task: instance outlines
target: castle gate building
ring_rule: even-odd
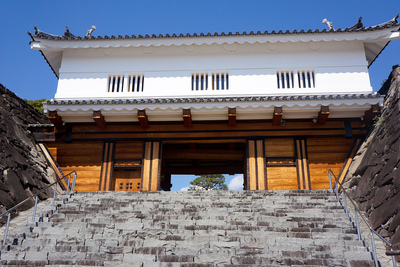
[[[354,26],[344,29],[331,29],[266,32],[176,34],[135,36],[93,36],[91,29],[85,37],[74,36],[67,27],[64,36],[51,35],[35,28],[35,33],[30,33],[32,49],[39,50],[59,80],[56,95],[44,105],[53,125],[37,125],[31,129],[59,175],[77,170],[76,191],[147,191],[170,190],[172,174],[244,173],[244,190],[263,190],[328,189],[329,185],[327,173],[330,167],[342,180],[360,142],[367,135],[368,126],[379,113],[384,97],[372,92],[369,77],[368,68],[391,40],[399,39],[399,25],[397,17],[381,25],[365,27],[360,20]]]

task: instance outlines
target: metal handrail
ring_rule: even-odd
[[[36,193],[28,197],[11,208],[1,214],[0,213],[0,218],[1,218],[8,213],[7,223],[6,226],[5,232],[4,234],[3,245],[5,245],[6,240],[11,217],[11,212],[24,203],[31,199],[35,198],[35,203],[33,215],[32,220],[33,223],[35,219],[38,200],[38,195],[54,185],[54,190],[53,197],[52,206],[54,206],[55,199],[57,187],[57,185],[60,181],[64,180],[67,184],[67,188],[66,193],[67,196],[70,188],[70,192],[73,192],[75,187],[75,183],[77,175],[76,171],[74,170],[60,178],[59,178],[54,182],[50,184]],[[71,174],[75,174],[73,176],[73,181],[71,187],[70,184],[70,178]],[[66,178],[69,177],[68,181],[67,182]]]
[[[337,178],[333,171],[329,168],[328,176],[329,176],[330,189],[335,192],[338,203],[340,203],[338,189],[338,183],[343,193],[343,198],[345,206],[344,208],[347,216],[349,217],[349,215],[347,207],[346,196],[350,201],[354,208],[354,209],[358,239],[361,240],[361,234],[359,226],[358,213],[369,229],[370,231],[371,241],[373,249],[373,254],[376,267],[378,267],[377,257],[376,252],[374,238],[374,234],[377,236],[385,243],[390,247],[390,251],[393,252],[393,247],[394,247],[400,244],[399,242],[393,245],[374,230],[369,223],[365,217],[358,208],[357,206],[343,186]],[[394,254],[390,256],[392,256],[393,267],[397,267],[397,265]],[[331,175],[333,175],[335,180],[335,187],[333,190],[332,186]]]

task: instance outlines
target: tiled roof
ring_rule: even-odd
[[[329,33],[359,32],[372,31],[399,26],[400,26],[400,22],[396,22],[399,15],[396,15],[393,19],[387,22],[377,25],[368,27],[364,27],[361,22],[361,18],[356,24],[350,27],[343,29],[339,28],[335,30],[333,29],[329,30],[325,29],[321,30],[318,29],[314,30],[305,30],[303,29],[299,31],[295,30],[291,31],[275,31],[267,32],[269,31],[261,32],[260,31],[252,32],[254,31],[238,33],[240,32],[232,33],[233,32],[226,33],[222,32],[222,33],[198,33],[189,34],[191,33],[183,34],[184,33],[176,34],[164,34],[155,35],[157,34],[147,35],[130,35],[120,36],[122,35],[114,36],[115,35],[107,36],[86,36],[82,37],[80,36],[76,36],[69,32],[68,26],[66,27],[66,31],[63,36],[60,36],[46,33],[40,30],[35,26],[35,33],[27,32],[34,39],[35,37],[43,39],[56,40],[92,40],[115,39],[126,39],[159,38],[183,38],[200,37],[223,36],[241,36],[264,35],[297,34],[306,34]]]
[[[243,97],[206,97],[184,98],[159,98],[137,99],[103,99],[95,100],[97,99],[89,100],[51,100],[47,101],[47,105],[91,105],[134,104],[158,104],[181,103],[217,103],[226,102],[224,103],[233,102],[256,102],[279,101],[297,101],[302,100],[306,101],[311,100],[331,100],[352,99],[375,98],[381,98],[381,95],[375,93],[373,94],[348,94],[326,95],[304,95],[282,96],[265,96]]]

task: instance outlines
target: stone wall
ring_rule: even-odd
[[[47,165],[47,163],[34,141],[34,137],[28,129],[28,124],[45,123],[51,123],[44,114],[39,112],[1,84],[0,85],[0,211],[1,213],[48,185],[50,181],[54,181],[55,177],[54,172]],[[34,206],[34,201],[32,200],[19,207],[18,210],[24,210]],[[38,195],[42,199],[52,195],[51,189],[48,192]],[[0,223],[3,222],[7,218],[0,218]],[[17,214],[14,211],[13,215]]]
[[[400,143],[400,66],[391,73],[391,74],[379,93],[386,95],[384,105],[381,116],[375,119],[372,131],[359,150],[354,160],[347,176],[347,187],[351,188],[351,193],[353,197],[359,204],[360,209],[366,212],[372,227],[393,244],[400,242]]]

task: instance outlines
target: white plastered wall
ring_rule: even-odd
[[[305,94],[372,93],[365,56],[363,43],[358,41],[326,42],[267,43],[219,45],[206,45],[112,48],[71,49],[64,51],[60,72],[60,78],[55,99],[149,98],[162,97],[234,96]],[[191,91],[191,74],[195,72],[229,72],[229,90],[223,90]],[[276,73],[279,70],[288,71],[313,70],[315,74],[315,88],[302,88],[278,89]],[[145,74],[144,92],[126,92],[108,93],[108,76],[114,74]]]

